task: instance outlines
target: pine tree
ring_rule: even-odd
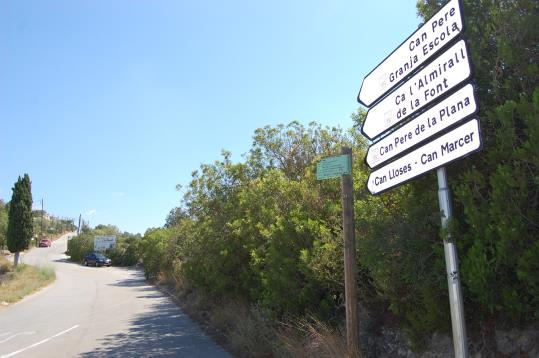
[[[9,251],[15,253],[14,266],[18,264],[19,255],[20,251],[27,249],[33,234],[32,211],[32,205],[31,182],[28,174],[24,174],[23,178],[19,177],[13,188],[13,193],[10,205],[7,233],[7,243]]]

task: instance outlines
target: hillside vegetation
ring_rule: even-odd
[[[338,180],[316,181],[315,162],[326,156],[339,154],[341,146],[352,146],[354,155],[353,169],[360,304],[369,312],[368,318],[360,317],[363,331],[374,335],[381,324],[392,323],[404,329],[418,349],[433,332],[450,332],[450,322],[436,178],[432,173],[379,196],[371,196],[365,187],[369,171],[363,160],[368,144],[356,130],[365,118],[365,110],[360,108],[352,117],[349,129],[329,128],[313,122],[306,126],[296,122],[256,129],[252,146],[242,162],[232,162],[230,153],[224,151],[221,159],[194,170],[190,184],[179,188],[183,195],[182,203],[172,210],[164,228],[149,229],[137,244],[147,277],[171,282],[186,292],[197,292],[218,302],[239,302],[270,322],[283,322],[292,317],[307,317],[332,327],[341,325],[344,313],[343,245],[341,226],[340,184]],[[492,344],[495,328],[521,327],[538,321],[539,315],[539,147],[539,5],[536,1],[481,1],[463,0],[466,23],[466,36],[473,58],[484,147],[483,151],[448,167],[455,214],[450,229],[458,247],[468,329],[472,340],[482,339]],[[435,12],[443,1],[418,1],[418,13],[425,19]],[[263,330],[258,330],[258,340],[266,340]]]
[[[140,235],[135,235],[125,232],[121,233],[117,227],[110,225],[97,225],[93,230],[86,226],[82,226],[81,234],[68,241],[66,254],[70,256],[70,260],[76,262],[82,262],[84,255],[94,250],[94,236],[116,236],[117,243],[114,248],[107,250],[106,254],[111,260],[113,265],[120,266],[128,266],[133,265],[139,262],[139,254]]]

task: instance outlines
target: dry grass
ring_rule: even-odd
[[[11,264],[4,256],[0,254],[0,275],[2,275],[10,271],[11,265]]]
[[[314,318],[302,319],[292,319],[285,322],[279,322],[268,312],[262,308],[233,300],[226,300],[209,297],[200,291],[185,287],[183,281],[169,277],[167,281],[169,285],[167,289],[168,293],[174,296],[184,312],[188,314],[202,326],[209,335],[237,357],[329,357],[333,358],[346,357],[346,340],[340,331]]]
[[[13,303],[47,285],[55,280],[55,274],[53,266],[36,267],[23,264],[19,264],[16,268],[13,268],[10,262],[0,255],[0,302]]]
[[[283,352],[285,356],[302,358],[313,357],[329,358],[338,357],[346,357],[347,350],[346,343],[346,339],[340,331],[314,318],[309,318],[283,323],[277,335]]]

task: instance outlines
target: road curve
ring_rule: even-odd
[[[189,357],[231,357],[228,353],[204,335],[198,326],[173,303],[171,299],[145,282],[143,274],[140,270],[129,268],[94,268],[68,262],[64,253],[67,246],[68,234],[54,242],[51,248],[36,248],[22,256],[22,263],[38,265],[51,264],[55,266],[57,279],[55,283],[13,305],[0,308],[0,358],[18,357]]]

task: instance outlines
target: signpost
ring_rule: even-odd
[[[441,97],[447,94],[454,88],[469,78],[471,74],[471,69],[468,53],[464,39],[449,47],[445,52],[369,110],[366,118],[362,127],[362,133],[371,140],[379,135]]]
[[[479,127],[479,123],[477,119],[472,120],[458,127],[446,134],[436,139],[400,158],[372,172],[369,177],[367,185],[369,191],[373,194],[378,194],[421,175],[431,170],[453,161],[474,152],[480,150],[482,146]]]
[[[374,168],[414,147],[419,144],[468,117],[476,112],[477,106],[473,87],[470,83],[445,99],[422,114],[369,147],[365,161],[370,168]]]
[[[104,251],[113,247],[116,245],[116,236],[95,236],[94,239],[94,251]]]
[[[323,180],[337,177],[341,177],[343,221],[344,251],[345,296],[347,347],[349,357],[355,357],[359,356],[359,331],[357,311],[357,269],[355,257],[355,234],[353,200],[352,163],[352,153],[351,148],[344,147],[341,151],[342,155],[338,156],[323,158],[317,165],[317,180]]]
[[[464,40],[457,40],[462,34],[463,21],[460,0],[450,0],[444,7],[415,32],[378,66],[365,77],[358,96],[358,102],[370,107],[361,130],[368,139],[372,140],[387,132],[392,131],[369,148],[365,160],[368,166],[375,169],[368,178],[367,187],[372,194],[379,194],[437,168],[439,199],[442,229],[446,229],[452,215],[452,211],[446,172],[444,165],[482,149],[479,121],[476,117],[459,125],[478,110],[472,84],[462,85],[471,75],[470,56]],[[454,351],[456,357],[468,357],[466,331],[457,255],[455,245],[447,230],[443,230],[443,237],[451,315]],[[402,122],[401,128],[394,128]],[[423,65],[431,57],[430,63]]]
[[[323,180],[327,179],[340,177],[344,174],[351,174],[351,165],[349,155],[341,155],[339,156],[328,157],[323,159],[317,163],[317,169],[316,173],[317,177],[317,180]]]
[[[368,107],[412,73],[461,33],[463,29],[463,22],[460,0],[451,0],[436,14],[419,28],[380,64],[364,78],[358,97],[358,101]]]

